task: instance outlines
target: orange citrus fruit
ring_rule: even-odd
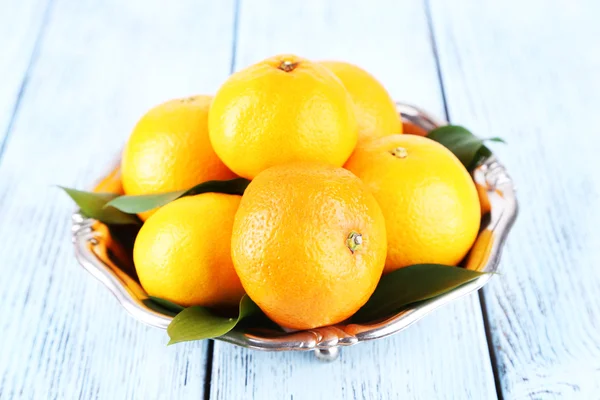
[[[100,180],[94,188],[94,192],[101,193],[113,193],[121,195],[125,194],[124,193],[122,183],[120,166],[117,166],[105,177]]]
[[[130,195],[153,194],[186,189],[208,180],[224,180],[236,177],[219,159],[212,148],[208,134],[208,113],[211,100],[211,96],[194,96],[194,97],[172,100],[157,106],[144,115],[135,127],[123,152],[121,164],[122,182],[125,193]],[[153,211],[140,214],[144,221]]]
[[[199,195],[180,198],[158,209],[144,224],[136,237],[133,254],[135,266],[142,286],[149,295],[162,298],[184,306],[230,306],[238,304],[244,292],[231,260],[231,237],[234,218],[241,196],[213,193],[205,193]]]
[[[354,314],[371,296],[381,276],[386,256],[386,231],[382,213],[375,199],[361,181],[347,170],[319,163],[293,163],[268,169],[257,176],[246,189],[235,218],[232,239],[232,256],[235,268],[247,293],[272,320],[284,327],[295,329],[307,329],[339,323]]]
[[[323,66],[293,55],[281,55],[260,62],[232,75],[223,85],[216,94],[211,107],[209,118],[210,139],[217,154],[230,169],[240,176],[251,179],[268,167],[298,161],[318,161],[341,167],[350,155],[357,142],[357,124],[350,96],[339,80]]]
[[[423,136],[423,137],[427,136],[428,132],[427,130],[419,126],[408,121],[403,121],[403,133],[406,134],[410,134],[414,135]]]
[[[342,82],[348,91],[355,105],[355,107],[359,129],[359,140],[362,140],[395,134],[399,134],[403,132],[402,122],[394,102],[385,88],[378,80],[366,71],[350,63],[335,61],[323,61],[321,63],[335,74]]]
[[[441,144],[423,137],[411,135],[392,135],[364,143],[357,147],[345,167],[357,175],[371,190],[381,207],[385,217],[388,236],[388,251],[384,274],[405,266],[422,263],[436,263],[454,266],[461,261],[469,250],[477,235],[480,223],[480,208],[477,191],[469,173],[456,157]]]

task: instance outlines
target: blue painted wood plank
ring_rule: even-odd
[[[202,398],[205,390],[206,342],[166,348],[166,332],[143,326],[127,315],[110,294],[76,263],[70,241],[70,215],[75,206],[53,184],[86,188],[103,173],[117,154],[136,121],[146,109],[169,98],[216,91],[218,84],[228,75],[231,57],[233,1],[214,3],[189,0],[166,4],[161,1],[56,1],[35,62],[0,165],[0,331],[0,399],[23,398]]]
[[[213,358],[211,399],[281,398],[308,399],[346,399],[404,398],[427,399],[460,398],[488,399],[497,397],[478,296],[470,296],[439,310],[408,329],[392,337],[342,350],[341,358],[332,364],[322,364],[309,353],[260,353],[216,342]],[[318,1],[286,2],[264,0],[241,2],[236,58],[237,69],[277,53],[295,53],[313,59],[341,59],[357,63],[373,73],[388,87],[394,98],[415,103],[442,117],[444,109],[425,11],[422,4],[412,1],[380,1],[375,4],[357,1],[322,2]]]
[[[22,1],[5,1],[0,4],[0,133],[0,157],[1,155],[5,136],[9,128],[23,91],[27,83],[27,75],[37,59],[37,49],[39,49],[40,39],[43,35],[48,17],[52,8],[50,0],[24,0]]]
[[[519,219],[511,236],[501,267],[502,273],[484,292],[502,394],[505,399],[521,398],[542,399],[597,399],[600,392],[600,302],[598,295],[600,284],[600,211],[600,183],[598,155],[600,136],[595,119],[600,107],[600,54],[598,50],[600,4],[596,1],[462,1],[458,8],[454,2],[431,1],[432,14],[450,115],[453,122],[469,126],[482,136],[499,136],[508,140],[508,146],[493,146],[517,183],[521,210]]]

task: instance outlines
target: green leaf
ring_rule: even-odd
[[[172,310],[178,312],[180,312],[185,309],[185,307],[167,300],[158,297],[150,296],[149,295],[149,299],[160,305],[164,308]]]
[[[97,193],[81,191],[70,188],[58,186],[67,193],[80,209],[81,213],[90,218],[96,219],[107,224],[139,224],[139,220],[135,216],[124,213],[112,207],[106,207],[108,203],[119,195],[110,193]]]
[[[479,272],[458,267],[454,267],[436,264],[419,264],[401,268],[382,277],[374,293],[364,306],[352,317],[352,322],[366,321],[386,317],[400,310],[407,305],[432,298],[441,295],[477,278],[485,273]]]
[[[451,125],[447,125],[435,129],[429,132],[427,137],[447,147],[461,162],[468,170],[472,170],[484,158],[491,155],[491,151],[483,143],[487,141],[505,143],[503,139],[496,137],[485,139],[478,138],[465,128],[461,126]]]
[[[175,316],[186,308],[167,300],[153,296],[149,296],[147,299],[141,300],[144,304],[153,310],[171,316]]]
[[[261,312],[257,305],[245,294],[239,303],[239,313],[237,318],[230,318],[221,316],[216,314],[208,308],[197,306],[186,308],[182,311],[172,320],[167,329],[168,334],[170,338],[169,345],[187,341],[200,340],[222,336],[230,331],[243,319],[260,313]]]
[[[235,178],[235,179],[223,181],[208,181],[195,186],[190,189],[182,190],[159,194],[131,196],[121,196],[113,199],[106,204],[106,207],[113,207],[128,214],[135,214],[151,210],[165,205],[181,197],[211,192],[230,194],[242,194],[250,182],[249,180],[242,178]]]

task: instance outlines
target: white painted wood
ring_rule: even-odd
[[[508,146],[494,146],[517,182],[521,211],[502,263],[502,275],[484,290],[503,398],[562,399],[598,399],[600,394],[600,303],[598,292],[600,285],[600,210],[600,186],[598,154],[600,135],[596,120],[600,106],[600,54],[598,50],[600,4],[596,1],[486,1],[462,1],[459,8],[455,2],[432,1],[432,12],[451,120],[469,126],[482,136],[502,136],[509,142]]]
[[[48,7],[49,0],[5,0],[0,2],[0,144],[8,127],[20,92],[30,64],[35,57],[36,44],[44,28]]]
[[[322,364],[310,354],[259,353],[215,342],[211,388],[211,399],[258,399],[277,398],[312,399],[348,399],[407,398],[424,399],[467,398],[480,399],[497,398],[478,297],[470,296],[437,311],[403,332],[389,338],[343,350],[339,360],[331,364]],[[422,4],[410,0],[370,2],[349,1],[321,2],[317,0],[301,2],[262,1],[243,2],[239,15],[236,61],[237,69],[277,53],[295,53],[314,59],[337,58],[354,62],[371,71],[387,86],[395,98],[413,102],[442,116],[443,106],[425,13]]]
[[[162,1],[65,1],[57,0],[52,9],[37,61],[30,72],[29,81],[0,165],[0,336],[0,398],[72,399],[173,398],[203,398],[207,344],[199,343],[166,347],[166,332],[143,326],[128,316],[107,291],[76,264],[70,239],[70,215],[75,205],[52,184],[85,188],[105,170],[120,148],[137,119],[150,106],[173,97],[214,91],[229,73],[231,57],[233,2],[201,2],[190,0],[166,3]]]
[[[315,60],[341,60],[355,63],[369,71],[381,81],[396,100],[416,104],[443,118],[443,105],[424,7],[417,2],[407,1],[379,0],[372,3],[360,0],[325,2],[315,0],[294,4],[269,0],[254,1],[242,0],[240,10],[235,69],[238,70],[275,54],[293,53]]]
[[[473,329],[475,316],[480,316],[481,312],[476,295],[459,300],[453,305],[437,311],[395,336],[343,349],[339,359],[331,363],[319,362],[312,353],[268,353],[238,348],[231,345],[215,342],[211,390],[211,398],[218,399],[354,399],[455,399],[459,398],[486,399],[496,398],[492,374],[485,342],[477,337],[483,329]]]

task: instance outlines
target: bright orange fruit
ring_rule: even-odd
[[[320,63],[335,74],[343,83],[352,98],[355,107],[359,129],[359,140],[363,140],[395,134],[404,133],[401,119],[394,102],[385,88],[377,79],[366,71],[355,65],[349,63],[337,61],[324,61]]]
[[[329,71],[321,65],[293,55],[281,55],[260,62],[232,75],[222,86],[216,94],[210,110],[209,123],[210,140],[217,154],[230,169],[240,176],[251,179],[268,167],[298,161],[317,161],[342,167],[357,143],[357,123],[351,99],[341,82]]]
[[[237,273],[247,293],[272,320],[285,327],[295,329],[307,329],[339,323],[354,314],[371,296],[381,276],[386,256],[386,238],[385,223],[379,206],[362,182],[347,170],[323,164],[311,163],[295,163],[270,168],[258,175],[246,189],[235,218],[232,239],[232,256]]]
[[[388,252],[384,274],[405,266],[422,263],[436,263],[455,266],[463,259],[475,240],[480,224],[480,207],[477,191],[469,173],[455,156],[441,144],[423,137],[411,135],[392,135],[360,144],[344,166],[359,177],[368,186],[380,205],[385,216],[388,238]]]
[[[199,195],[180,198],[160,208],[143,225],[136,238],[133,254],[135,266],[142,286],[149,295],[162,298],[184,306],[200,305],[209,307],[237,305],[245,293],[235,272],[231,258],[231,239],[233,222],[241,196],[215,193],[205,193]]]
[[[115,193],[120,195],[124,194],[122,183],[120,166],[117,166],[106,176],[101,179],[94,188],[94,192],[101,193]]]
[[[172,100],[153,108],[142,117],[135,127],[123,152],[121,164],[122,182],[125,193],[130,195],[153,194],[186,189],[208,180],[224,180],[236,177],[219,159],[212,148],[208,134],[208,114],[211,101],[211,96],[194,96],[194,97]],[[144,221],[153,211],[139,214]]]

